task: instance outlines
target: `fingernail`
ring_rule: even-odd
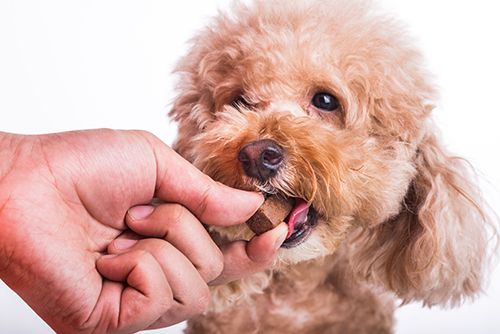
[[[255,204],[254,205],[252,208],[252,212],[251,210],[249,217],[255,213],[263,204],[265,201],[265,199],[261,192],[247,192],[245,195],[248,197],[249,194],[253,198],[251,203]]]
[[[259,197],[261,205],[265,202],[266,196],[265,198],[262,192],[256,192],[255,194]]]
[[[275,228],[276,232],[275,232],[279,237],[276,239],[275,244],[274,246],[275,250],[279,249],[286,239],[288,235],[288,226],[287,224],[283,222]]]
[[[129,248],[136,244],[138,241],[139,240],[129,239],[115,239],[113,242],[114,247],[119,250],[124,250]]]
[[[108,255],[104,255],[100,258],[102,259],[106,259],[105,260],[114,258],[118,255],[116,254],[106,254]]]
[[[147,205],[142,205],[138,206],[135,206],[128,210],[128,213],[131,218],[135,220],[141,220],[146,218],[153,212],[154,208],[153,206]]]

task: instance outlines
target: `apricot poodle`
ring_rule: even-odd
[[[175,149],[201,170],[216,180],[236,188],[262,191],[268,196],[284,196],[295,201],[292,233],[285,242],[272,268],[242,280],[214,288],[211,310],[189,322],[187,333],[391,333],[393,326],[393,315],[396,303],[418,301],[424,304],[453,306],[480,291],[488,258],[488,238],[492,221],[474,183],[474,176],[466,162],[449,154],[442,145],[431,117],[438,95],[423,64],[422,58],[400,23],[377,10],[369,0],[257,0],[250,3],[236,2],[229,13],[222,13],[193,40],[190,50],[176,68],[179,75],[178,94],[170,114],[180,127]],[[251,238],[254,234],[245,224],[230,228],[209,228],[217,242]]]

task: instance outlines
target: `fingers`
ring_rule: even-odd
[[[120,325],[139,322],[143,329],[154,324],[164,326],[171,325],[203,312],[208,305],[210,296],[207,284],[187,258],[173,246],[164,240],[156,239],[144,239],[129,243],[130,247],[122,250],[121,254],[104,257],[98,261],[98,269],[104,277],[114,281],[126,282],[129,287],[125,288],[121,294],[120,315]]]
[[[223,246],[222,252],[218,249],[200,223],[188,210],[179,205],[164,204],[155,208],[140,207],[130,211],[127,217],[127,224],[136,232],[128,231],[112,242],[108,248],[110,255],[98,260],[97,267],[102,275],[112,281],[125,283],[120,290],[114,282],[105,282],[101,297],[119,302],[117,329],[131,331],[141,328],[157,328],[171,325],[191,317],[204,311],[208,305],[210,297],[207,281],[211,284],[223,284],[266,269],[273,261],[288,232],[288,227],[284,222],[274,229],[254,238],[250,242],[239,241]],[[143,239],[145,235],[153,238]],[[223,266],[222,274],[218,275]]]
[[[152,145],[155,154],[157,165],[157,173],[156,196],[167,202],[178,203],[186,207],[204,224],[226,226],[245,222],[262,205],[264,198],[260,193],[248,192],[231,188],[216,182],[200,171],[153,135],[143,133]]]
[[[221,251],[213,241],[203,226],[193,214],[181,205],[173,204],[163,204],[156,207],[144,206],[132,208],[126,216],[126,222],[130,229],[139,235],[164,239],[177,249],[188,258],[206,282],[208,282],[216,278],[222,270],[223,260]],[[123,243],[123,237],[112,242],[108,251],[111,253],[117,252],[116,243]]]
[[[199,221],[186,209],[179,205],[171,204],[163,204],[156,207],[143,206],[132,208],[126,218],[127,224],[135,233],[145,236],[165,239],[186,256],[193,264],[205,281],[212,285],[224,283],[242,278],[256,272],[264,270],[273,262],[278,250],[284,241],[288,233],[288,228],[286,224],[282,223],[272,230],[254,238],[250,241],[236,241],[223,246],[219,249]],[[138,236],[124,234],[111,243],[108,249],[109,253],[121,253],[120,244],[134,243]]]
[[[267,269],[273,262],[280,247],[286,238],[288,232],[288,228],[286,224],[282,223],[275,228],[259,236],[255,236],[250,242],[240,241],[233,242],[222,247],[222,251],[224,259],[224,268],[220,276],[211,282],[210,285],[215,285],[224,284],[247,276],[254,273]]]
[[[107,279],[117,282],[126,282],[126,285],[105,281],[96,307],[97,310],[109,308],[115,312],[107,314],[107,318],[99,321],[108,323],[105,327],[132,332],[148,327],[172,306],[173,302],[171,289],[160,265],[151,254],[143,251],[136,251],[126,255],[106,256],[98,260],[96,264],[98,271]],[[94,318],[99,315],[90,315]]]

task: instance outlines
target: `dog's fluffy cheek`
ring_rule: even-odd
[[[383,145],[375,141],[365,143],[371,145],[360,146],[364,158],[354,159],[350,166],[359,166],[359,168],[353,168],[346,176],[342,196],[350,199],[349,203],[355,203],[352,215],[357,224],[365,226],[374,226],[387,220],[399,213],[407,190],[416,172],[412,159],[415,151],[403,143],[390,143],[390,145]],[[342,214],[349,214],[347,211]]]

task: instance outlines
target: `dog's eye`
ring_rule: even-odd
[[[314,95],[311,102],[317,108],[323,111],[327,111],[329,112],[337,110],[340,106],[338,99],[334,96],[328,93],[323,92],[319,92]]]

